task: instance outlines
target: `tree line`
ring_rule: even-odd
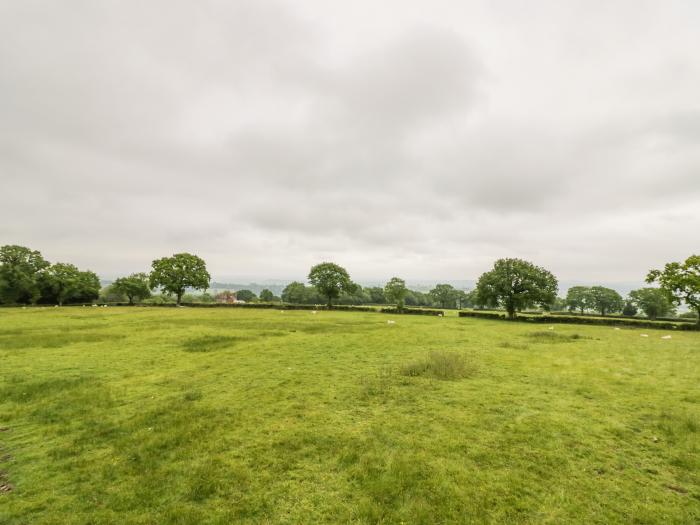
[[[685,304],[696,313],[700,325],[700,256],[692,255],[682,262],[667,263],[663,270],[650,270],[645,278],[648,283],[658,283],[658,288],[648,287],[632,291],[625,301],[616,290],[599,286],[576,286],[569,289],[565,299],[557,297],[558,281],[550,271],[523,259],[507,258],[497,260],[492,269],[481,275],[474,290],[467,293],[448,284],[439,284],[427,293],[409,290],[403,278],[393,277],[382,287],[363,287],[353,282],[346,269],[332,262],[323,262],[312,267],[307,277],[309,285],[296,281],[289,284],[278,299],[270,290],[262,290],[259,300],[270,303],[279,300],[287,303],[310,304],[394,304],[399,309],[409,306],[438,306],[444,308],[487,307],[504,309],[510,319],[515,318],[518,312],[535,307],[546,311],[566,309],[581,313],[596,312],[603,316],[619,312],[632,316],[641,310],[650,320],[675,313],[675,307]],[[90,302],[100,297],[100,283],[96,274],[67,263],[50,263],[43,258],[40,252],[16,245],[0,246],[0,304],[56,304]],[[211,279],[204,260],[194,254],[181,253],[153,260],[150,273],[141,272],[118,278],[110,286],[108,292],[126,297],[130,305],[150,299],[155,289],[162,297],[172,297],[179,306],[188,290],[208,290]],[[258,299],[251,290],[236,291],[238,300],[253,301]],[[207,300],[214,301],[215,297],[205,293]]]

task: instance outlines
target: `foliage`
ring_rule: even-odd
[[[260,293],[260,300],[264,302],[273,302],[275,298],[273,292],[268,289],[263,289]]]
[[[637,314],[638,310],[637,306],[632,302],[631,301],[627,301],[624,306],[622,312],[623,315],[629,317],[633,317]]]
[[[115,280],[111,286],[111,287],[116,293],[120,293],[127,297],[129,304],[134,304],[134,299],[139,301],[150,297],[151,293],[149,282],[149,276],[144,273],[135,273],[126,277],[122,277]]]
[[[666,316],[674,312],[674,308],[667,295],[664,291],[658,288],[641,288],[643,289],[634,290],[629,293],[629,297],[632,304],[644,312],[647,317],[654,320],[658,317]]]
[[[514,319],[517,311],[536,305],[545,308],[552,304],[556,297],[558,284],[556,279],[550,272],[527,261],[519,259],[510,258],[497,260],[492,270],[483,274],[479,279],[477,285],[478,295],[480,304],[495,306],[501,306],[507,311],[509,318]]]
[[[69,302],[90,302],[99,297],[101,287],[99,279],[95,273],[90,271],[80,271],[75,265],[64,263],[55,263],[42,272],[39,279],[39,285],[41,289],[41,302],[62,304]]]
[[[295,304],[307,304],[308,299],[310,294],[306,286],[300,282],[294,281],[286,286],[281,295],[282,301],[286,303]]]
[[[624,305],[623,299],[618,292],[610,288],[599,286],[594,286],[589,288],[589,307],[598,312],[603,316],[607,314],[621,311]]]
[[[386,304],[387,300],[384,294],[384,288],[378,287],[369,287],[364,289],[369,296],[369,302],[373,304]]]
[[[452,285],[446,284],[437,284],[429,293],[433,300],[443,308],[454,308],[456,303],[457,295],[457,290]]]
[[[405,300],[408,290],[405,281],[397,277],[392,277],[386,284],[384,288],[384,296],[388,302],[396,304],[397,308],[400,310],[404,308]]]
[[[27,304],[36,302],[40,295],[39,281],[41,274],[49,265],[39,252],[25,247],[14,245],[0,246],[0,303],[12,304],[17,303]]]
[[[673,304],[680,305],[684,303],[699,313],[698,322],[700,326],[700,255],[690,255],[683,263],[675,262],[667,263],[663,270],[652,270],[647,274],[647,283],[658,282],[661,288],[667,295],[667,297]]]
[[[252,290],[245,289],[241,290],[235,291],[237,300],[242,301],[249,302],[253,302],[257,300],[256,294],[251,291]]]
[[[328,262],[323,262],[311,268],[308,277],[309,281],[318,291],[322,295],[327,299],[327,306],[332,306],[332,300],[338,298],[342,292],[351,293],[356,290],[356,285],[352,282],[348,273],[345,269],[336,264]]]
[[[159,259],[153,261],[149,282],[151,288],[159,288],[176,296],[176,302],[178,306],[187,288],[206,290],[209,285],[211,278],[207,271],[205,262],[197,256],[187,253],[180,253],[172,256]]]
[[[574,311],[578,310],[582,315],[585,310],[592,308],[592,299],[590,291],[590,287],[584,286],[576,286],[569,288],[565,301],[567,306],[570,311]]]

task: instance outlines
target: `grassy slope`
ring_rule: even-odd
[[[0,523],[343,523],[468,523],[693,523],[700,519],[700,333],[673,333],[671,341],[659,339],[668,332],[559,325],[550,333],[545,327],[485,320],[332,312],[114,308],[51,308],[0,311],[0,428],[0,470],[15,490],[0,494]],[[471,377],[452,382],[401,376],[397,369],[437,349],[464,352],[477,370]]]

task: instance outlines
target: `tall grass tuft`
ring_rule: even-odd
[[[425,359],[409,363],[401,367],[400,372],[402,375],[413,377],[425,376],[443,380],[455,380],[472,376],[476,370],[474,364],[467,360],[466,356],[458,352],[446,351],[431,351]]]

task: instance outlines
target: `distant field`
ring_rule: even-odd
[[[547,326],[453,317],[395,316],[375,313],[179,308],[41,308],[0,310],[0,520],[1,524],[398,523],[700,523],[700,333],[567,325]]]

